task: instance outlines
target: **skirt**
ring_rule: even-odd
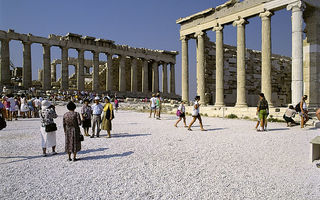
[[[49,148],[55,146],[56,146],[56,131],[48,132],[45,131],[45,127],[42,127],[40,128],[41,134],[42,148]]]
[[[90,128],[91,126],[91,119],[84,119],[86,120],[82,121],[82,127],[85,128]]]
[[[101,128],[103,130],[111,131],[112,129],[112,125],[111,120],[106,120],[105,117],[102,121]]]

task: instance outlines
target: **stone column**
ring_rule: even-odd
[[[195,36],[197,39],[197,95],[201,96],[200,97],[200,102],[201,104],[205,104],[205,77],[204,54],[204,38],[206,34],[206,33],[202,31],[197,33],[196,32]]]
[[[188,56],[188,40],[187,36],[181,36],[180,41],[181,39],[182,45],[182,82],[182,100],[188,102],[189,100],[189,75]]]
[[[94,51],[92,52],[93,54],[93,65],[92,82],[92,90],[96,92],[98,92],[99,88],[99,52]]]
[[[156,61],[154,61],[152,67],[152,91],[153,93],[157,93],[159,90],[159,75],[158,62]]]
[[[8,39],[2,39],[1,42],[1,55],[0,72],[0,85],[2,85],[2,86],[10,84],[11,79],[10,68],[10,59],[9,44],[10,40]]]
[[[125,92],[126,90],[126,84],[125,69],[125,64],[126,56],[124,55],[120,55],[122,56],[119,56],[120,61],[119,64],[119,91],[121,92]]]
[[[245,26],[248,22],[245,19],[241,18],[240,19],[233,22],[233,26],[237,26],[237,96],[236,107],[247,107],[246,96],[246,81],[245,60],[246,51],[245,36]]]
[[[106,90],[108,91],[112,91],[113,89],[113,84],[112,69],[113,69],[112,66],[112,56],[114,56],[110,53],[108,53],[107,56],[107,63],[106,78]]]
[[[224,101],[224,60],[223,33],[223,29],[224,27],[220,25],[217,26],[213,28],[215,29],[212,30],[216,31],[216,94],[215,105],[216,107],[220,107],[225,106]]]
[[[22,42],[23,44],[23,71],[22,84],[25,89],[30,88],[32,85],[32,75],[31,58],[31,42],[27,41],[29,42]]]
[[[175,65],[172,63],[170,63],[170,89],[169,93],[171,94],[175,94]]]
[[[162,65],[162,93],[167,94],[168,92],[168,85],[167,70],[167,63],[163,62]]]
[[[142,91],[143,93],[147,93],[148,91],[148,60],[143,59],[145,60],[143,60],[142,75]]]
[[[43,82],[43,69],[38,69],[38,80],[39,82]]]
[[[51,89],[51,74],[50,70],[51,68],[50,64],[51,62],[50,47],[52,47],[48,44],[43,44],[43,89],[45,90],[47,90]]]
[[[295,105],[300,102],[301,99],[303,95],[303,13],[305,6],[305,5],[302,1],[298,1],[298,2],[288,5],[287,8],[288,10],[292,10],[292,83],[291,87],[292,95],[292,104]]]
[[[61,89],[64,90],[68,90],[69,88],[69,73],[68,56],[68,48],[66,47],[60,47],[61,49]]]
[[[271,17],[273,13],[269,11],[265,11],[265,12],[259,15],[262,21],[262,54],[261,52],[262,57],[261,78],[261,90],[264,94],[266,99],[268,102],[270,107],[273,107],[272,98],[271,67],[271,58],[272,54],[271,41]]]
[[[131,92],[137,92],[138,88],[137,87],[138,82],[136,81],[138,81],[137,78],[137,60],[136,58],[132,58],[131,67]]]
[[[78,67],[77,74],[77,90],[83,91],[84,89],[85,91],[85,87],[84,70],[84,49],[77,49],[78,53],[78,62],[77,69]]]
[[[57,78],[56,73],[56,65],[58,64],[54,63],[51,63],[51,80],[52,84],[54,82],[56,82],[56,76]]]

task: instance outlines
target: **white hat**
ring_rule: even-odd
[[[95,100],[99,100],[101,99],[97,96],[93,99]]]
[[[47,100],[43,100],[41,104],[42,108],[42,110],[44,110],[48,108],[50,105],[51,107],[51,103]]]

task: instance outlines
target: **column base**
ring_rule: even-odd
[[[225,104],[223,103],[215,103],[214,106],[215,107],[221,108],[219,107],[225,107]]]
[[[246,108],[249,106],[245,103],[236,103],[235,108]]]

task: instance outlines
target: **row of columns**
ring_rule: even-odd
[[[303,94],[303,40],[302,36],[303,28],[303,14],[304,4],[300,2],[288,6],[287,9],[292,11],[292,103],[295,104],[299,102]],[[261,89],[270,105],[272,106],[271,64],[271,17],[273,13],[269,11],[265,11],[259,15],[262,21],[262,50]],[[245,59],[246,53],[245,30],[245,25],[249,23],[244,19],[239,17],[239,19],[233,22],[233,26],[237,27],[237,92],[236,107],[247,107],[246,94],[246,80]],[[218,24],[213,29],[216,33],[216,93],[215,106],[219,107],[224,106],[224,64],[223,31],[223,25]],[[193,34],[197,41],[197,93],[201,98],[201,102],[205,104],[205,66],[204,59],[205,54],[204,49],[204,38],[206,33],[202,31]],[[188,54],[188,41],[189,37],[185,36],[181,36],[182,48],[182,100],[187,101],[189,100]]]

